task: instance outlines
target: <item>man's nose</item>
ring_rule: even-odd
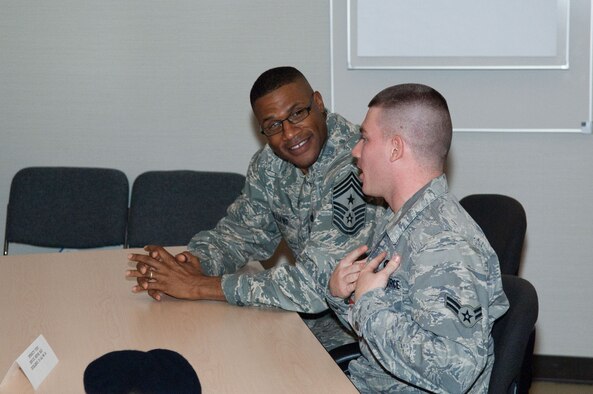
[[[360,145],[362,140],[359,140],[355,145],[352,150],[351,154],[354,158],[358,159],[360,156]]]
[[[300,127],[296,124],[294,124],[288,121],[289,120],[285,120],[282,122],[283,128],[283,135],[285,139],[290,139],[296,134],[300,131]]]

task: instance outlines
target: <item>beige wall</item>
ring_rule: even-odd
[[[38,165],[99,166],[120,168],[131,181],[142,171],[157,169],[205,169],[244,172],[250,157],[262,142],[255,130],[247,96],[252,82],[264,69],[289,63],[301,69],[330,104],[331,75],[330,58],[330,14],[328,1],[213,1],[60,1],[4,0],[0,16],[0,207],[7,204],[10,180],[20,167]],[[474,133],[455,133],[449,176],[454,192],[460,197],[472,193],[496,192],[513,195],[525,205],[528,217],[527,240],[522,275],[534,283],[540,296],[540,318],[538,324],[537,353],[593,357],[593,320],[591,313],[593,266],[593,181],[593,137],[589,135]],[[0,224],[5,222],[5,209],[0,209]]]

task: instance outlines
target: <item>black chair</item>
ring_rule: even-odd
[[[527,393],[529,388],[524,386],[524,357],[528,348],[538,315],[538,299],[536,291],[530,282],[517,276],[502,274],[503,287],[510,304],[509,310],[495,323],[492,330],[495,352],[495,360],[489,386],[489,393],[496,394]]]
[[[361,356],[360,346],[358,342],[342,345],[330,350],[329,353],[332,358],[338,365],[343,372],[348,376],[350,375],[348,369],[349,363],[353,360]]]
[[[124,245],[125,241],[129,188],[127,177],[123,172],[113,169],[69,167],[29,167],[18,171],[12,179],[8,204],[4,245],[4,256],[8,253],[9,243],[18,243],[44,247],[61,248],[90,248],[119,245]]]
[[[498,256],[502,274],[518,275],[527,225],[525,211],[520,202],[509,196],[497,194],[472,194],[461,199],[460,203],[481,228]],[[536,331],[534,329],[530,337],[523,363],[522,377],[518,385],[518,393],[527,393],[531,385],[533,365],[533,355]]]
[[[464,197],[459,202],[482,229],[488,240],[498,256],[502,274],[518,275],[527,225],[525,211],[522,205],[512,197],[496,194],[475,194]]]
[[[240,194],[245,182],[245,176],[235,173],[177,170],[173,171],[150,171],[139,175],[133,183],[128,224],[128,247],[142,247],[148,244],[154,244],[167,246],[186,245],[197,232],[212,228],[226,213],[226,209]]]

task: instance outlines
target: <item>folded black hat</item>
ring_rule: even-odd
[[[194,393],[201,393],[201,386],[196,372],[185,358],[178,353],[167,349],[155,349],[147,352],[132,350],[125,350],[109,352],[90,363],[84,371],[84,386],[86,393],[91,394],[106,393],[121,394]]]

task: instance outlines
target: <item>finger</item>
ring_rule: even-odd
[[[356,282],[360,274],[361,270],[362,269],[358,268],[354,270],[349,270],[342,275],[343,281],[345,283],[351,283]],[[352,267],[347,267],[350,268]]]
[[[161,301],[161,294],[159,291],[155,290],[147,290],[142,286],[136,285],[138,286],[133,286],[132,291],[134,293],[140,293],[146,291],[149,295],[150,296],[157,301]]]
[[[140,277],[135,278],[137,279],[137,283],[139,286],[143,286],[144,284],[144,283],[148,282],[148,279],[146,277],[142,276]]]
[[[358,272],[349,274],[344,278],[346,283],[351,284],[355,284],[358,279],[359,275],[360,275],[360,271]]]
[[[150,267],[157,268],[163,263],[155,259],[148,255],[138,254],[128,254],[128,260],[132,262],[136,262],[136,269],[141,273],[145,274]]]
[[[152,252],[150,252],[150,256],[156,260],[163,262],[164,260],[158,252],[154,251]]]
[[[161,299],[161,293],[159,291],[153,290],[148,290],[147,292],[149,295],[150,296],[157,301],[160,301]]]
[[[340,264],[345,265],[349,265],[353,264],[363,255],[368,251],[368,246],[364,245],[362,245],[347,254],[340,262]]]
[[[354,274],[358,275],[363,270],[366,265],[366,261],[364,260],[361,260],[354,262],[351,266],[347,267],[347,270],[345,270],[345,275]]]
[[[149,255],[134,253],[130,253],[127,257],[129,261],[137,262],[145,262],[148,260],[153,260]]]
[[[139,285],[140,283],[146,279],[146,274],[145,272],[143,273],[138,270],[127,270],[125,274],[126,277],[129,278],[136,278]]]
[[[381,272],[383,274],[387,276],[389,276],[399,268],[401,262],[401,258],[400,255],[396,254],[387,264],[385,267]]]
[[[387,253],[386,252],[382,252],[374,258],[369,261],[366,266],[365,269],[375,271],[378,267],[380,263],[384,260],[387,255]]]
[[[157,273],[157,271],[153,269],[150,269],[147,274],[145,274],[144,278],[146,281],[147,282],[153,282],[157,281],[156,275]]]
[[[197,258],[192,254],[188,251],[183,251],[175,256],[176,261],[180,263],[191,263],[193,259],[194,260],[197,260]]]
[[[143,248],[149,253],[152,258],[166,264],[168,263],[170,264],[174,262],[175,260],[174,256],[167,251],[167,250],[160,246],[152,245],[148,245]]]
[[[136,267],[138,272],[143,275],[147,273],[150,268],[150,266],[145,263],[141,262],[139,263],[137,263]]]
[[[187,257],[184,252],[180,253],[175,256],[175,260],[179,263],[181,264],[185,263],[189,261],[188,257]]]
[[[201,271],[201,264],[199,258],[188,251],[183,251],[185,252],[179,253],[184,256],[185,262],[190,264]]]
[[[155,253],[161,258],[166,258],[170,257],[171,258],[173,257],[166,249],[161,246],[153,245],[145,245],[144,250],[148,252],[150,255],[154,255]]]
[[[184,251],[180,254],[182,254],[186,257],[187,261],[193,261],[191,260],[199,261],[198,257],[192,254],[192,253],[188,251]]]
[[[164,260],[161,256],[157,251],[153,251],[149,252],[150,257],[158,261],[163,262]]]
[[[145,273],[143,273],[138,270],[127,270],[126,273],[126,277],[139,278],[144,277],[145,275]]]
[[[149,244],[150,245],[145,245],[143,249],[148,252],[156,251],[158,252],[163,251],[166,253],[168,253],[162,246]]]
[[[160,300],[160,294],[157,298],[157,294],[163,293],[163,284],[157,281],[146,281],[141,285],[142,289],[151,295],[154,299],[159,300]]]
[[[142,292],[146,290],[142,285],[136,285],[132,287],[132,292],[134,293],[138,293]]]

